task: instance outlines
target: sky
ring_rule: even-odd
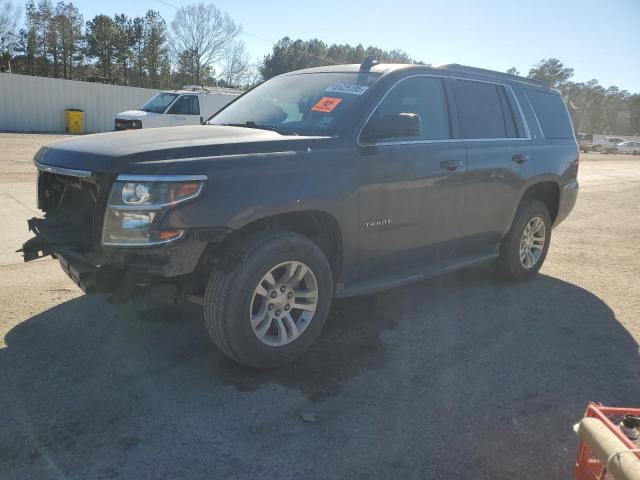
[[[270,52],[273,43],[284,36],[305,39],[317,38],[329,43],[374,45],[386,50],[401,49],[417,60],[432,64],[457,63],[503,71],[514,66],[524,75],[542,58],[558,57],[566,66],[574,68],[574,81],[587,81],[596,77],[605,88],[613,85],[634,93],[640,92],[640,0],[395,0],[391,1],[361,0],[325,0],[314,2],[299,0],[215,0],[214,4],[226,12],[243,27],[244,34],[239,37],[245,43],[252,62],[257,62]],[[106,2],[91,0],[73,0],[87,20],[99,13],[124,13],[131,16],[142,15],[149,9],[157,9],[169,24],[176,10],[162,1],[178,7],[197,0],[113,0]]]

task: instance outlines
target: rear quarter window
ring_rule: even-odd
[[[528,89],[524,89],[527,97],[536,115],[544,136],[546,139],[573,139],[573,134],[570,118],[563,100],[559,94]]]

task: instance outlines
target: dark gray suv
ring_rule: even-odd
[[[577,198],[578,147],[565,104],[559,92],[533,80],[465,66],[378,65],[370,58],[362,64],[315,68],[282,75],[253,88],[212,117],[204,125],[106,133],[59,141],[42,148],[35,157],[38,176],[38,204],[45,217],[28,220],[35,237],[23,245],[25,262],[48,254],[57,257],[66,273],[87,293],[110,293],[112,299],[122,301],[143,292],[171,303],[190,301],[202,304],[207,328],[217,346],[235,361],[254,367],[274,367],[300,356],[320,334],[333,298],[366,294],[490,260],[498,275],[516,281],[528,280],[539,271],[549,247],[552,228],[567,217]]]

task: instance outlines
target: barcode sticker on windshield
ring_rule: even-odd
[[[369,86],[352,84],[341,83],[339,84],[335,84],[330,86],[325,89],[325,92],[341,93],[345,94],[362,95],[368,88]]]

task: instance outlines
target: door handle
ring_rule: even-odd
[[[441,168],[445,169],[449,171],[453,171],[463,166],[463,162],[458,160],[449,160],[445,161],[442,161],[440,164]]]
[[[514,163],[522,164],[529,159],[529,155],[523,154],[517,154],[512,157],[512,161],[516,162]]]

